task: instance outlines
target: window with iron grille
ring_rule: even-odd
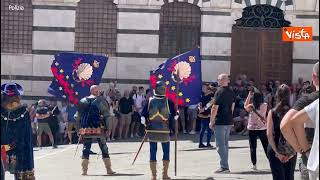
[[[163,5],[161,9],[160,20],[160,43],[159,47],[160,47],[159,51],[160,55],[165,56],[171,56],[188,51],[200,45],[201,18],[201,12],[199,7],[195,5],[184,2],[174,2],[172,3],[167,3]]]
[[[75,50],[80,52],[89,53],[100,53],[104,54],[113,55],[116,53],[117,29],[117,8],[112,0],[81,0],[78,4],[76,12],[76,17],[75,40]]]
[[[32,35],[33,15],[32,4],[31,0],[1,0],[1,52],[8,53],[21,53],[32,54]]]

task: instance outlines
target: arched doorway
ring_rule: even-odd
[[[293,44],[289,42],[282,42],[282,32],[281,27],[286,27],[290,25],[290,22],[284,19],[284,15],[282,10],[276,7],[269,5],[254,5],[243,9],[242,18],[236,20],[236,24],[232,28],[231,62],[231,76],[233,80],[240,74],[246,74],[248,78],[253,78],[256,82],[263,83],[269,80],[278,80],[290,83],[292,78],[292,64]]]

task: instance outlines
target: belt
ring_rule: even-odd
[[[156,130],[146,130],[146,132],[151,133],[157,133],[170,134],[170,131]]]

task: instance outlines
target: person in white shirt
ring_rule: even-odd
[[[310,180],[319,180],[319,98],[300,111],[295,115],[293,117],[289,122],[292,128],[296,135],[297,136],[284,136],[287,140],[297,152],[307,155],[308,159],[307,167],[309,171],[309,176]],[[304,127],[307,123],[309,127],[311,122],[315,126],[315,130],[313,142],[311,148],[308,142],[305,132]],[[281,133],[286,133],[285,131]]]
[[[138,89],[138,90],[137,94],[133,94],[132,99],[133,97],[134,105],[134,111],[132,119],[131,128],[131,138],[133,138],[135,134],[135,137],[139,137],[138,130],[140,123],[141,113],[143,109],[143,102],[145,101],[144,88],[145,87],[140,86]]]

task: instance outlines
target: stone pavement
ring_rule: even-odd
[[[114,171],[118,171],[116,176],[107,176],[101,159],[101,155],[91,155],[88,176],[81,176],[80,157],[82,146],[80,144],[76,157],[73,159],[75,153],[76,145],[65,145],[61,146],[57,149],[53,149],[49,146],[41,149],[35,147],[35,171],[37,180],[100,180],[104,179],[113,180],[148,180],[150,175],[148,159],[149,158],[148,143],[145,143],[137,160],[135,165],[131,165],[132,161],[139,146],[141,139],[135,139],[129,141],[120,141],[108,143]],[[272,180],[268,163],[260,143],[258,143],[258,171],[252,171],[251,167],[248,142],[247,137],[231,136],[230,147],[230,157],[229,159],[231,174],[214,174],[214,172],[219,166],[218,156],[215,149],[198,149],[197,144],[198,135],[185,135],[179,138],[178,147],[178,176],[174,177],[174,142],[171,142],[171,160],[169,174],[174,180]],[[158,161],[158,177],[161,177],[162,162]],[[162,155],[160,143],[158,149],[158,160],[160,160]],[[92,150],[95,152],[100,152],[98,145],[94,144]],[[7,174],[7,180],[13,179],[11,175]],[[296,179],[298,179],[298,173],[296,172]],[[215,142],[211,143],[215,146]]]

